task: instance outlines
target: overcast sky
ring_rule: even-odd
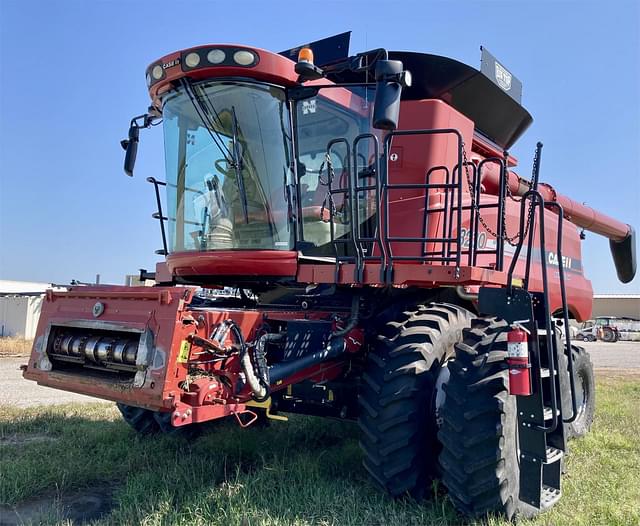
[[[511,152],[521,160],[520,172],[527,177],[536,140],[545,143],[541,177],[562,192],[640,229],[640,4],[637,0],[596,2],[584,1],[365,2],[193,1],[58,1],[0,0],[0,278],[66,283],[73,279],[92,281],[98,272],[106,282],[122,283],[125,275],[143,267],[153,270],[161,242],[157,222],[150,218],[155,206],[151,186],[144,180],[149,176],[163,177],[162,135],[159,128],[143,135],[135,179],[124,176],[119,141],[125,136],[130,118],[144,112],[149,103],[144,76],[146,65],[168,52],[204,43],[242,43],[276,51],[352,29],[352,53],[375,47],[442,54],[479,67],[480,45],[484,45],[523,82],[523,103],[533,116],[535,122]],[[589,234],[583,246],[583,264],[596,292],[640,292],[640,277],[625,287],[617,281],[606,239]]]

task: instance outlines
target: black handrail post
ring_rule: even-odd
[[[567,419],[562,418],[564,423],[571,423],[575,421],[577,417],[577,405],[575,385],[573,357],[570,341],[568,311],[566,297],[564,267],[564,263],[562,255],[562,237],[564,214],[562,206],[555,202],[549,202],[546,206],[556,208],[558,217],[557,236],[557,245],[556,249],[559,268],[559,283],[561,295],[564,329],[564,340],[568,363],[570,382],[572,409],[572,416]]]
[[[356,205],[359,205],[358,198],[360,192],[367,192],[371,191],[370,185],[360,187],[358,180],[359,178],[357,156],[358,156],[358,147],[361,141],[365,139],[372,139],[374,146],[374,171],[375,211],[376,217],[379,218],[380,214],[380,179],[379,142],[377,136],[371,133],[358,134],[354,140],[352,145],[354,169],[354,196]],[[361,257],[360,261],[356,263],[356,281],[361,283],[364,279],[364,270],[365,260],[373,258],[370,256],[365,256],[364,251],[363,242],[365,238],[361,236],[361,227],[359,206],[355,206],[355,226],[357,235],[356,244],[358,245]],[[372,239],[366,237],[366,241],[376,243],[381,252],[380,259],[383,260],[383,252],[382,243],[380,239],[380,233],[378,228]]]
[[[540,193],[534,190],[530,190],[527,194],[531,193],[535,203],[539,208],[539,223],[540,227],[539,242],[540,247],[544,311],[545,315],[547,355],[550,375],[550,392],[552,411],[552,422],[551,426],[538,426],[539,429],[545,432],[552,432],[558,427],[558,411],[557,400],[556,381],[560,373],[557,369],[554,358],[554,349],[556,349],[555,332],[553,327],[549,303],[549,290],[546,259],[544,256],[545,252],[545,231],[544,224],[545,202]]]
[[[351,257],[347,256],[341,261],[338,251],[338,243],[343,241],[335,239],[335,220],[333,195],[340,193],[346,196],[343,200],[343,207],[348,201],[349,214],[348,219],[350,223],[351,237],[351,243],[355,252],[354,263],[358,261],[358,249],[355,238],[353,210],[353,204],[352,200],[353,196],[351,174],[351,151],[349,142],[345,137],[333,139],[327,144],[326,152],[327,162],[327,177],[329,201],[330,231],[330,239],[335,251],[336,257],[335,282],[339,282],[340,265],[346,258],[347,262]],[[347,171],[347,188],[344,189],[340,186],[334,190],[332,168],[330,158],[333,146],[341,143],[345,144],[346,152],[347,167],[343,166]]]
[[[159,190],[159,186],[166,186],[166,183],[159,181],[153,177],[148,177],[146,180],[154,185],[155,192],[158,211],[158,218],[160,223],[161,233],[163,245],[164,254],[168,256],[168,247],[164,223],[165,218],[164,218],[162,209],[161,198]]]
[[[508,173],[508,163],[509,153],[505,150],[503,153],[503,160],[501,164],[501,167],[499,183],[499,193],[497,217],[497,231],[498,235],[496,251],[496,270],[502,271],[504,266],[504,250],[505,234],[504,230],[506,210],[505,202],[506,196],[506,188]]]
[[[456,134],[458,139],[458,165],[459,169],[457,190],[458,194],[457,205],[458,205],[457,216],[457,240],[456,267],[455,274],[457,279],[460,273],[461,257],[462,209],[462,182],[463,178],[462,176],[463,162],[464,154],[463,156],[464,143],[463,138],[459,131],[456,130]]]
[[[473,206],[473,203],[479,204],[480,200],[477,200],[476,188],[480,187],[478,173],[475,165],[471,163],[473,174],[471,186],[469,189],[469,198],[471,202],[471,206],[469,208],[469,256],[468,258],[469,266],[475,265],[476,255],[476,250],[478,243],[478,230],[476,227],[476,216],[480,216],[480,209]],[[465,165],[465,175],[469,168]]]

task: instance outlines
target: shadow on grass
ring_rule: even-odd
[[[349,524],[358,525],[461,524],[461,520],[439,491],[435,491],[433,500],[421,503],[390,499],[373,487],[361,465],[357,425],[294,415],[287,423],[277,422],[266,428],[240,429],[232,419],[206,425],[198,438],[187,441],[160,436],[139,437],[122,421],[117,419],[112,408],[93,408],[94,414],[83,417],[81,405],[71,410],[50,410],[44,415],[24,416],[17,421],[0,423],[0,436],[14,435],[13,445],[1,447],[0,468],[7,475],[0,480],[0,497],[3,504],[13,505],[30,502],[40,496],[55,495],[61,503],[84,493],[99,494],[102,487],[112,509],[100,508],[100,514],[73,521],[76,525],[88,519],[99,519],[100,524],[177,524]],[[52,437],[47,441],[18,440],[35,433]]]

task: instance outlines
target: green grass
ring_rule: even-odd
[[[422,503],[390,500],[373,487],[361,466],[357,427],[346,423],[303,417],[294,417],[287,423],[275,422],[269,429],[240,429],[233,421],[218,423],[191,444],[163,438],[138,438],[125,424],[114,407],[96,404],[50,408],[20,409],[0,406],[0,502],[11,507],[42,497],[53,499],[95,490],[110,497],[112,510],[95,523],[100,524],[155,524],[308,525],[456,525],[464,523],[451,506],[441,488],[435,488],[435,498]],[[597,418],[591,434],[571,444],[563,499],[554,509],[525,524],[547,525],[640,524],[640,378],[599,379]],[[504,525],[499,518],[469,524]]]

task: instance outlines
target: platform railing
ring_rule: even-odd
[[[388,132],[384,140],[383,151],[380,156],[378,138],[370,133],[358,135],[351,144],[344,137],[330,141],[327,147],[327,159],[334,154],[336,145],[342,145],[347,153],[343,160],[343,172],[339,178],[328,175],[328,195],[330,203],[331,241],[335,251],[337,282],[342,264],[355,263],[354,281],[363,282],[365,263],[372,261],[381,263],[381,281],[392,284],[394,265],[398,262],[411,262],[455,266],[457,275],[461,265],[478,266],[478,256],[494,256],[484,260],[483,265],[501,271],[504,263],[504,245],[506,158],[491,157],[476,163],[467,161],[462,134],[457,129],[425,129]],[[439,165],[426,169],[424,182],[402,182],[392,179],[389,170],[390,151],[394,138],[413,136],[433,137],[439,135],[453,135],[457,141],[456,162],[453,166]],[[391,212],[393,191],[416,190],[424,193],[423,211],[419,218],[421,235],[414,236],[391,234],[396,228]],[[482,169],[489,163],[498,164],[500,172],[499,195],[495,202],[481,202]],[[360,209],[361,197],[375,196],[373,200],[377,217],[373,233],[362,234],[363,219]],[[366,140],[373,142],[374,160],[365,167],[367,177],[373,177],[373,182],[360,184],[359,146]],[[349,232],[336,238],[334,196],[342,196],[343,204],[341,212],[342,222],[350,225]],[[398,244],[420,244],[413,254],[398,254]],[[489,225],[482,215],[491,209],[495,210],[495,224]],[[428,235],[431,222],[438,220],[437,235]],[[435,191],[442,196],[437,204],[430,204]],[[488,248],[484,242],[489,238],[495,238],[495,246]]]

